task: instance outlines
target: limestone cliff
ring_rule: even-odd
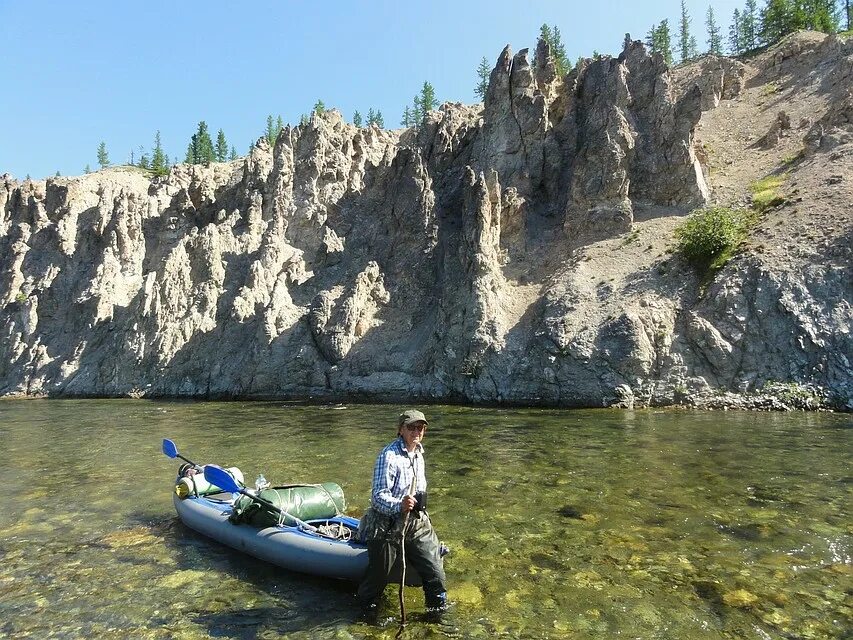
[[[849,116],[852,45],[838,38],[807,51],[825,71],[804,79],[771,54],[747,64],[711,58],[673,72],[639,43],[628,40],[620,57],[587,60],[561,78],[543,47],[531,68],[525,51],[498,57],[483,105],[444,104],[417,129],[390,131],[348,125],[335,110],[280,133],[274,149],[261,140],[245,159],[210,166],[177,165],[167,177],[151,179],[139,170],[115,168],[75,178],[20,182],[0,177],[0,395],[266,397],[327,397],[600,406],[719,402],[720,392],[750,393],[784,382],[807,386],[825,401],[853,407],[851,327],[851,220],[840,208],[849,206],[853,127]],[[743,197],[747,183],[718,182],[713,154],[698,138],[713,128],[708,115],[725,110],[769,82],[783,82],[814,116],[796,141],[809,150],[798,169],[806,176],[754,234],[759,238],[773,215],[808,216],[807,176],[842,175],[822,211],[828,221],[825,244],[800,241],[801,255],[748,246],[703,289],[688,267],[666,252],[674,225],[693,208],[725,196]],[[740,161],[763,176],[776,169],[770,148]],[[754,128],[777,117],[778,107],[759,108],[752,102]]]

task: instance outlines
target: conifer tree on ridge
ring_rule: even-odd
[[[97,159],[99,164],[102,169],[110,165],[109,158],[105,142],[101,141],[98,147],[97,152]]]
[[[484,100],[488,87],[491,70],[489,66],[487,58],[483,56],[477,68],[477,72],[478,82],[475,88],[475,95],[479,97],[480,100]]]

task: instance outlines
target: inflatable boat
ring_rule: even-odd
[[[234,497],[227,493],[214,493],[203,496],[173,497],[174,506],[181,521],[193,530],[230,547],[288,570],[328,577],[359,581],[367,568],[367,547],[352,540],[358,527],[358,520],[347,516],[338,516],[321,520],[303,521],[312,528],[285,524],[259,528],[247,523],[235,524],[229,520],[234,507]]]
[[[244,487],[242,475],[237,468],[224,469],[215,465],[197,465],[180,455],[171,440],[163,440],[163,452],[170,457],[185,460],[176,479],[173,503],[180,520],[188,527],[209,538],[259,559],[291,571],[358,582],[365,572],[368,562],[367,546],[355,540],[359,520],[342,514],[343,493],[338,486],[331,483],[320,485],[294,485],[253,489]],[[421,582],[414,567],[409,566],[406,573],[406,584],[417,587]],[[254,514],[265,516],[267,522],[257,517],[241,521],[251,506],[261,506]],[[399,562],[388,582],[399,581],[400,570]],[[269,500],[270,496],[283,497],[278,505]],[[271,515],[278,521],[268,524]]]

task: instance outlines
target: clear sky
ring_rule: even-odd
[[[484,55],[492,65],[507,43],[515,50],[534,47],[541,23],[558,26],[570,60],[600,52],[618,54],[626,31],[643,40],[651,25],[668,17],[675,41],[681,0],[547,0],[509,1],[499,0],[255,1],[185,0],[130,2],[115,0],[0,0],[0,67],[4,71],[0,101],[0,173],[9,172],[18,178],[81,174],[87,164],[96,169],[98,143],[105,141],[112,164],[126,163],[142,144],[150,154],[155,131],[160,130],[165,152],[182,162],[190,138],[200,120],[205,120],[214,137],[220,127],[241,156],[263,132],[268,113],[295,124],[320,98],[351,121],[354,110],[381,109],[387,128],[397,128],[404,110],[427,79],[434,85],[439,101],[475,102],[476,66]],[[686,1],[700,50],[705,50],[705,16],[709,0]],[[744,5],[740,0],[711,0],[725,37],[734,9]]]

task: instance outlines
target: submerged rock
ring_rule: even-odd
[[[725,604],[732,607],[741,608],[750,608],[759,601],[758,597],[751,593],[743,589],[739,589],[727,592],[722,595],[722,599]]]
[[[582,519],[583,515],[579,508],[571,505],[566,505],[558,510],[558,513],[562,516],[566,518],[577,519]]]

